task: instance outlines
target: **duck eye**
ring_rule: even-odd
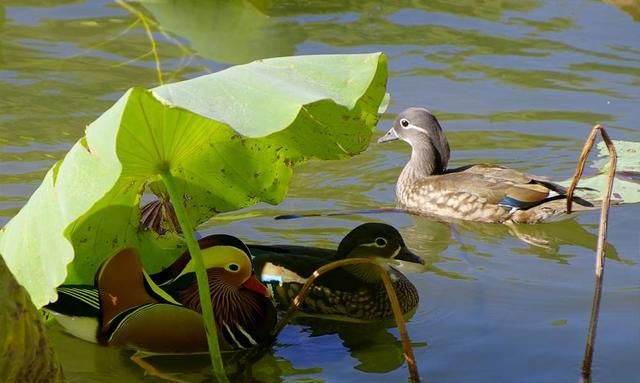
[[[410,123],[407,119],[401,119],[400,122],[401,126],[404,127],[408,127]]]
[[[228,271],[235,272],[239,271],[240,268],[238,264],[232,263],[231,263],[227,265],[226,268]]]
[[[387,242],[387,240],[381,237],[377,237],[375,241],[376,246],[381,247],[382,247],[386,246]]]

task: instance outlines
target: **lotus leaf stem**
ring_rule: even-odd
[[[192,225],[182,201],[181,195],[170,171],[169,170],[160,174],[175,211],[177,219],[181,229],[191,257],[194,263],[202,312],[207,336],[207,340],[213,369],[213,374],[219,382],[225,383],[229,382],[228,378],[225,373],[220,349],[218,341],[217,331],[210,294],[208,279],[199,245],[195,237]]]

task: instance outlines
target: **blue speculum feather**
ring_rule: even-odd
[[[531,202],[519,200],[510,196],[505,196],[499,203],[500,206],[509,207],[519,209],[527,209],[537,205],[545,201],[535,201]]]

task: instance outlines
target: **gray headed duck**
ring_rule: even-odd
[[[495,165],[484,164],[470,165],[454,169],[447,169],[450,153],[448,141],[436,117],[428,109],[413,107],[402,111],[396,118],[392,128],[377,142],[382,143],[400,139],[408,143],[412,149],[411,157],[399,176],[396,186],[396,196],[398,205],[412,213],[472,221],[502,223],[538,223],[568,216],[566,212],[565,188],[554,183],[539,179],[515,170]],[[594,208],[593,204],[582,199],[576,198],[575,210]]]

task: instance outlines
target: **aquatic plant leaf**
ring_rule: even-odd
[[[617,140],[613,140],[618,156],[617,164],[616,168],[617,172],[636,173],[640,177],[640,142]],[[599,159],[593,162],[592,167],[600,169],[602,173],[606,173],[608,170],[608,151],[605,143],[600,141],[597,145]]]
[[[161,237],[139,228],[141,194],[148,187],[160,195],[166,194],[159,175],[171,172],[191,222],[196,225],[207,220],[217,213],[235,210],[262,201],[278,204],[286,194],[294,165],[310,158],[342,159],[365,150],[379,116],[378,111],[385,94],[387,74],[386,57],[380,53],[368,54],[285,57],[258,61],[197,78],[152,89],[132,88],[87,128],[86,135],[73,146],[67,155],[48,172],[42,184],[18,214],[9,222],[0,235],[0,252],[16,278],[28,291],[34,304],[39,307],[56,298],[55,287],[63,283],[91,283],[99,263],[124,246],[139,247],[146,270],[153,272],[165,267],[185,247],[180,237],[168,235]]]
[[[58,361],[51,345],[47,338],[47,330],[42,320],[42,314],[37,311],[30,301],[27,292],[17,283],[5,264],[4,260],[0,257],[0,357],[0,382],[30,382],[34,381],[55,383],[64,382],[64,378],[61,365]]]
[[[640,202],[640,142],[613,140],[614,145],[618,156],[616,170],[616,175],[613,186],[613,200],[619,200],[623,203],[636,203]],[[586,177],[579,182],[579,186],[592,189],[592,190],[575,191],[576,193],[584,198],[593,199],[597,200],[602,198],[603,191],[607,184],[608,172],[608,151],[604,142],[599,142],[597,146],[599,158],[592,163],[591,167],[599,169],[599,174],[591,177]],[[561,182],[567,186],[571,183],[571,179]]]

